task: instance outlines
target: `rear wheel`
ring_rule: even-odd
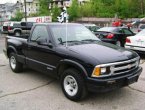
[[[19,31],[15,31],[14,35],[15,33],[15,36],[20,36],[21,34],[21,32]]]
[[[22,71],[23,69],[23,64],[17,61],[16,56],[16,54],[14,53],[10,53],[9,62],[11,68],[13,72],[18,73]]]
[[[79,73],[80,72],[74,69],[69,69],[65,71],[64,72],[61,78],[61,85],[63,92],[68,99],[75,101],[77,101],[83,98],[88,94],[85,93],[87,93],[83,78]]]
[[[121,47],[121,43],[122,42],[118,41],[117,40],[116,45]]]

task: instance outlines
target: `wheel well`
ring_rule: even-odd
[[[15,30],[14,33],[16,32],[20,32],[21,34],[21,30]]]
[[[81,73],[82,73],[81,75],[84,77],[85,77],[85,74],[84,73],[83,70],[81,70],[81,68],[79,68],[79,67],[71,64],[63,64],[59,66],[58,71],[57,71],[59,78],[60,78],[64,71],[70,68],[73,68],[79,71]],[[82,72],[83,72],[83,73]]]
[[[12,48],[9,48],[7,51],[7,55],[9,59],[10,53],[14,52],[15,53],[16,53]]]

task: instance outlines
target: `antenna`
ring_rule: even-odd
[[[64,23],[65,23],[65,29],[66,27],[65,32],[66,30],[65,35],[66,33],[65,38],[66,42],[65,46],[67,47],[68,34],[67,30],[68,32],[68,25],[67,27],[68,18],[67,9],[64,5],[63,10],[61,13],[59,17],[57,17],[59,22]]]

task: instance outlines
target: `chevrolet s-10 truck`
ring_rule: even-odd
[[[9,63],[11,68],[13,72],[17,73],[22,72],[24,65],[35,70],[39,71],[39,72],[48,74],[56,78],[60,79],[62,90],[65,96],[70,100],[77,101],[83,98],[87,95],[88,91],[95,92],[105,92],[120,88],[128,85],[133,83],[137,81],[143,69],[139,66],[140,58],[138,54],[130,50],[125,49],[111,44],[105,43],[101,41],[90,31],[81,24],[71,23],[64,24],[58,23],[44,23],[40,24],[36,24],[32,27],[29,38],[22,38],[27,36],[21,36],[21,38],[16,37],[12,36],[6,36],[6,47],[4,51],[9,59]]]

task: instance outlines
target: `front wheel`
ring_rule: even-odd
[[[23,64],[17,61],[16,56],[16,54],[14,53],[10,53],[9,62],[11,68],[13,72],[18,73],[22,71],[23,69]]]
[[[69,69],[65,71],[64,72],[61,78],[61,85],[63,92],[68,99],[75,101],[77,101],[85,97],[87,92],[86,89],[83,78],[79,73],[80,72],[74,69]]]

